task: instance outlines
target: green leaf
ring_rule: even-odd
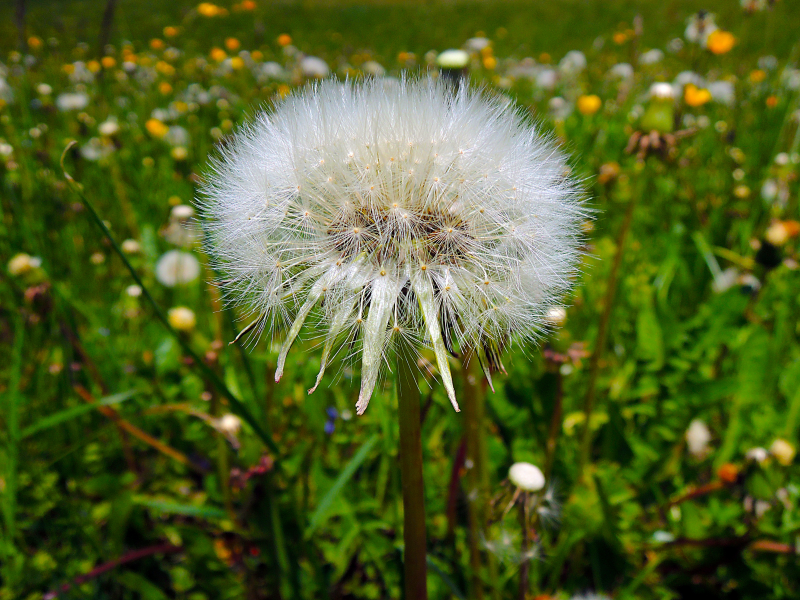
[[[310,536],[323,521],[329,508],[358,468],[364,461],[374,445],[376,444],[380,436],[375,434],[365,442],[352,458],[342,471],[331,488],[323,498],[311,517],[306,532],[306,537]]]
[[[137,389],[107,396],[92,404],[84,404],[60,411],[42,418],[26,428],[22,430],[21,435],[23,439],[44,430],[72,419],[96,409],[100,406],[107,406],[120,403],[131,398],[137,394]]]
[[[153,583],[141,575],[132,571],[124,571],[114,577],[116,582],[133,591],[139,594],[142,600],[168,600],[168,596],[159,588]]]
[[[220,508],[207,506],[199,506],[183,504],[139,496],[134,496],[133,501],[135,504],[159,511],[172,514],[177,514],[212,519],[221,519],[229,517],[226,511]]]

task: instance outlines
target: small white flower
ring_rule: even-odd
[[[768,459],[769,455],[768,451],[762,447],[754,447],[746,452],[746,459],[750,461],[756,462],[762,464]]]
[[[464,69],[469,63],[469,54],[463,50],[455,49],[451,49],[441,52],[436,58],[436,63],[440,68],[449,69]]]
[[[491,44],[490,40],[484,37],[476,37],[468,39],[465,43],[464,46],[468,51],[477,53],[480,52],[486,48]]]
[[[308,78],[325,78],[329,73],[329,68],[326,62],[320,58],[313,56],[304,56],[300,62],[300,68],[303,75]]]
[[[234,436],[238,434],[242,426],[242,422],[240,418],[231,413],[227,413],[218,419],[218,429],[223,433]]]
[[[140,297],[143,293],[143,289],[139,285],[133,284],[126,288],[126,293],[129,297],[136,298]]]
[[[664,100],[669,99],[674,99],[676,96],[675,90],[671,84],[664,82],[657,82],[652,84],[649,90],[649,94],[650,98],[655,98]]]
[[[109,137],[114,135],[119,132],[120,128],[118,123],[115,118],[110,118],[103,122],[98,126],[98,131],[101,135]]]
[[[795,447],[786,440],[781,438],[776,438],[770,446],[770,452],[781,465],[788,466],[794,461],[796,451]]]
[[[10,275],[15,276],[19,276],[24,275],[41,266],[41,259],[37,257],[33,257],[25,253],[20,253],[16,255],[8,262],[7,269]]]
[[[642,54],[639,59],[639,63],[643,65],[651,65],[656,64],[662,61],[664,57],[664,51],[657,49],[652,49]]]
[[[685,433],[685,437],[689,451],[695,458],[702,458],[708,453],[708,445],[711,439],[711,433],[706,425],[702,420],[694,419]]]
[[[156,264],[155,271],[156,277],[159,282],[167,287],[171,287],[188,283],[197,279],[200,273],[200,266],[198,261],[193,254],[176,250],[171,250],[162,255]]]
[[[554,327],[562,327],[566,321],[567,317],[567,313],[565,308],[561,306],[554,306],[549,308],[546,314],[546,319],[547,323]]]
[[[535,492],[544,488],[545,484],[545,477],[541,470],[533,464],[525,462],[517,462],[510,467],[508,477],[513,484],[524,491]]]
[[[140,244],[136,240],[132,239],[127,239],[122,242],[121,247],[123,251],[127,254],[138,254],[141,250]]]
[[[585,56],[581,51],[573,50],[566,53],[566,54],[559,63],[559,70],[566,75],[576,75],[582,72],[587,67],[587,60]]]
[[[290,347],[313,311],[327,329],[316,389],[337,342],[359,341],[363,379],[356,412],[365,411],[389,349],[403,335],[431,345],[452,406],[457,407],[448,358],[449,352],[478,353],[484,366],[501,368],[500,354],[512,337],[533,340],[541,333],[547,311],[571,286],[581,252],[581,224],[586,218],[578,187],[554,145],[507,103],[463,86],[455,92],[441,82],[425,79],[386,85],[374,79],[361,84],[326,82],[306,88],[237,133],[215,159],[200,200],[213,257],[228,278],[221,283],[229,302],[251,304],[255,333],[284,323],[290,326],[277,362],[276,379],[281,377]]]
[[[619,63],[610,68],[607,74],[611,77],[620,79],[625,80],[632,80],[634,76],[634,68],[628,63]]]
[[[170,218],[180,220],[187,220],[192,218],[196,214],[192,206],[180,204],[173,207],[170,213]]]
[[[706,88],[711,94],[714,101],[731,107],[735,101],[735,88],[732,82],[722,80],[709,83]]]
[[[45,83],[38,84],[36,89],[38,94],[44,96],[48,96],[52,94],[52,88],[49,84]]]
[[[168,320],[170,324],[175,330],[187,332],[193,330],[196,324],[196,318],[194,312],[189,308],[182,306],[169,309],[168,314]]]
[[[57,109],[63,112],[75,110],[82,110],[88,106],[89,102],[89,98],[87,94],[83,93],[62,93],[57,96],[55,102]]]
[[[364,62],[361,68],[367,75],[375,77],[383,77],[386,72],[385,68],[379,63],[373,60]]]

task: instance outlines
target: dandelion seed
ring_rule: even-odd
[[[545,479],[544,475],[540,469],[534,465],[526,462],[519,462],[513,464],[509,470],[508,478],[516,486],[524,491],[535,492],[544,488],[545,484]]]
[[[550,141],[505,102],[462,86],[456,92],[440,82],[425,79],[416,81],[348,83],[322,82],[290,97],[271,113],[262,113],[253,124],[244,126],[218,154],[198,202],[205,217],[211,255],[227,277],[222,286],[229,303],[250,305],[255,335],[279,325],[289,326],[278,360],[276,379],[280,379],[290,347],[312,313],[327,327],[317,386],[337,343],[359,341],[363,378],[356,412],[365,411],[388,352],[403,335],[432,346],[450,402],[458,409],[447,356],[452,352],[477,353],[486,369],[501,369],[500,355],[511,339],[536,340],[545,325],[547,312],[571,287],[581,253],[581,224],[587,217],[577,182],[567,174],[567,162]]]

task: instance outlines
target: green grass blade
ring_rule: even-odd
[[[137,394],[136,389],[107,396],[101,399],[95,404],[84,404],[61,411],[44,417],[21,431],[20,435],[20,439],[24,439],[34,434],[50,428],[94,410],[100,406],[107,406],[117,404],[131,398]]]
[[[142,496],[134,496],[133,500],[134,504],[165,513],[204,518],[209,519],[223,519],[228,518],[228,514],[224,509],[215,507],[190,505],[149,498]]]
[[[370,452],[379,439],[379,435],[375,434],[366,441],[356,453],[342,471],[331,488],[323,498],[309,520],[309,524],[306,530],[306,537],[310,536],[323,521],[330,506],[339,495],[344,487],[367,457]]]

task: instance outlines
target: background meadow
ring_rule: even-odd
[[[795,458],[800,421],[800,271],[798,267],[800,136],[800,4],[794,1],[524,2],[369,3],[222,1],[218,3],[119,1],[109,27],[103,26],[105,1],[28,1],[25,35],[19,36],[11,3],[0,6],[0,527],[0,598],[400,598],[402,586],[402,511],[395,395],[389,377],[363,417],[355,417],[359,364],[337,360],[314,395],[306,395],[319,369],[320,339],[304,329],[278,385],[272,379],[282,334],[248,349],[228,344],[246,323],[221,303],[190,206],[211,149],[241,122],[316,77],[398,77],[402,71],[438,73],[436,56],[450,47],[467,50],[470,80],[514,101],[569,151],[593,209],[583,275],[564,312],[551,312],[558,329],[536,348],[512,348],[486,396],[479,435],[470,438],[428,365],[420,365],[431,598],[797,598],[800,594],[800,486]],[[516,461],[532,462],[544,470],[548,483],[522,527],[507,469]],[[139,286],[62,172],[61,158],[141,279]],[[476,374],[453,360],[459,394]],[[656,81],[670,84],[667,100],[649,93]],[[146,297],[149,291],[173,330],[167,329]]]

